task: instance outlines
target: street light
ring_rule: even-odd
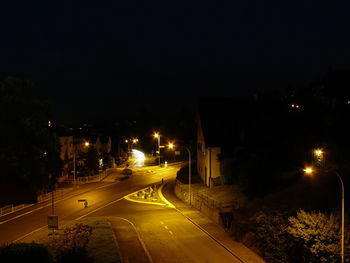
[[[344,263],[344,226],[345,203],[344,194],[344,185],[343,181],[341,177],[337,171],[333,171],[340,181],[342,189],[342,221],[341,226],[342,224],[341,245],[341,262]],[[308,167],[304,169],[304,172],[309,175],[310,175],[313,173],[313,169],[310,167]]]
[[[133,146],[133,144],[135,144],[139,142],[139,139],[137,138],[132,138],[128,139],[125,139],[124,141],[127,145],[128,149],[127,150],[128,156],[130,156]]]
[[[189,148],[185,146],[184,148],[187,150],[189,158],[189,202],[191,206],[191,152]],[[168,147],[170,148],[168,149],[174,149],[175,147],[173,143],[169,143]]]
[[[158,133],[154,133],[153,137],[158,139],[158,163],[160,166],[160,134]]]
[[[74,180],[74,185],[76,182],[76,173],[75,158],[76,160],[75,155],[76,148],[73,141],[73,164]],[[90,145],[90,144],[87,140],[84,144],[85,147],[89,147]]]

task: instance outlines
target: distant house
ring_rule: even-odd
[[[216,156],[221,152],[221,147],[216,144],[212,141],[209,141],[208,138],[206,139],[200,117],[198,115],[197,124],[197,171],[205,185],[209,186],[214,185],[210,182],[212,182],[214,178],[220,178],[220,164]]]
[[[62,161],[65,161],[73,158],[73,136],[60,136],[59,139],[61,147],[60,157]]]
[[[98,136],[96,141],[95,146],[97,151],[100,155],[107,154],[111,152],[111,146],[112,142],[111,141],[111,137],[109,136]]]
[[[197,171],[205,185],[211,187],[221,184],[221,169],[220,156],[224,153],[229,153],[234,151],[245,139],[245,130],[244,128],[247,121],[246,115],[242,111],[242,106],[246,101],[229,99],[203,99],[198,102],[196,115],[197,133]]]
[[[73,152],[74,148],[73,141],[73,136],[60,136],[59,138],[61,149],[60,153],[60,157],[63,162],[62,177],[70,175],[69,174],[71,169],[70,168],[69,163],[73,158]]]

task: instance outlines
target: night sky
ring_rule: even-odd
[[[143,108],[174,111],[190,106],[197,94],[214,96],[234,95],[257,89],[285,88],[289,86],[301,87],[325,74],[329,68],[350,68],[349,2],[330,1],[152,1],[127,1],[104,2],[98,1],[47,1],[38,3],[34,1],[9,1],[1,4],[0,27],[0,79],[10,75],[33,79],[42,98],[52,100],[59,120],[71,119],[86,120],[137,111]]]

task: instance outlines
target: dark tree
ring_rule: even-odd
[[[98,171],[99,166],[98,155],[97,151],[95,147],[90,147],[87,153],[87,163],[86,163],[88,170],[93,171],[95,173],[99,172]]]
[[[62,166],[60,158],[60,144],[55,134],[50,131],[47,124],[50,119],[49,108],[49,103],[34,98],[34,84],[30,81],[9,77],[3,81],[0,81],[0,121],[1,125],[0,134],[0,180],[5,183],[12,182],[26,182],[35,191],[41,190],[44,185],[48,184],[48,177],[50,173],[54,181],[59,176]]]

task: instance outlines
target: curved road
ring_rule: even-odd
[[[175,209],[151,204],[144,204],[127,201],[123,197],[138,190],[161,181],[175,178],[179,165],[166,168],[140,169],[128,179],[123,181],[116,181],[92,183],[83,185],[63,197],[55,202],[55,213],[59,219],[59,225],[67,221],[74,220],[89,216],[96,217],[106,217],[110,220],[118,241],[124,262],[242,262],[232,255],[187,219]],[[24,237],[34,232],[47,227],[47,215],[51,214],[51,202],[47,201],[41,204],[37,204],[13,214],[0,218],[0,244],[19,241]],[[89,207],[85,209],[83,204],[78,202],[79,199],[88,199]]]

